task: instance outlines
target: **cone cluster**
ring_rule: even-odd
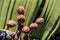
[[[36,21],[35,22],[30,24],[29,27],[27,26],[22,25],[22,23],[24,23],[26,19],[25,15],[24,14],[24,7],[23,6],[19,6],[17,9],[17,11],[19,15],[17,17],[18,26],[18,30],[19,32],[28,33],[32,30],[34,30],[38,29],[38,27],[39,25],[44,23],[44,18],[40,18],[40,17],[36,19]],[[16,22],[12,21],[14,20],[9,20],[7,23],[7,27],[11,28],[15,26],[16,26]]]

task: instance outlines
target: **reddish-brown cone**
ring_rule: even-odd
[[[16,24],[13,20],[9,20],[7,23],[7,26],[10,27],[14,27]]]
[[[24,15],[20,15],[17,17],[17,21],[20,23],[24,23],[26,18],[25,17]]]
[[[43,24],[44,22],[44,18],[38,18],[36,21],[37,24]]]
[[[14,40],[18,40],[18,37],[16,33],[14,36]]]
[[[18,14],[20,14],[24,15],[24,7],[23,6],[19,6],[17,9]]]
[[[25,26],[22,28],[22,32],[25,33],[29,33],[30,29],[29,27]]]
[[[29,29],[36,30],[38,28],[38,24],[36,23],[31,23],[29,27],[31,28]]]

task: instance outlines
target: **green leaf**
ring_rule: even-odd
[[[17,7],[20,6],[24,6],[25,10],[24,16],[25,15],[26,16],[26,20],[24,24],[25,26],[29,26],[35,19],[38,15],[37,16],[39,9],[42,7],[39,7],[43,4],[41,3],[45,0],[0,0],[0,29],[6,29],[7,31],[7,29],[14,32],[18,32],[17,27],[18,26],[12,27],[14,28],[9,28],[7,27],[6,22],[9,20],[14,20],[16,22],[18,21],[16,19],[18,15],[17,11]],[[60,24],[60,0],[46,0],[44,6],[43,11],[42,9],[42,13],[38,14],[41,16],[39,17],[43,17],[45,20],[44,24],[38,26],[40,27],[35,31],[31,33],[32,35],[32,37],[34,37],[38,38],[42,40],[48,40],[53,36],[56,34],[60,33],[59,31],[60,29],[59,30],[60,26],[59,28]],[[24,32],[23,34],[22,32],[22,39],[25,35]],[[40,15],[40,14],[41,14],[42,15]]]
[[[53,29],[55,29],[56,25],[55,27],[53,27],[56,21],[60,15],[59,16],[60,12],[59,13],[60,6],[59,5],[56,5],[60,2],[56,0],[46,0],[45,5],[41,14],[40,17],[43,17],[45,19],[45,23],[44,24],[39,26],[38,30],[33,32],[32,35],[33,37],[40,38],[42,40],[47,40],[47,37],[51,34]],[[57,7],[58,6],[58,9]]]
[[[34,0],[32,1],[32,5],[30,5],[31,4],[31,0],[30,1],[28,1],[28,4],[26,5],[27,9],[25,10],[25,15],[26,15],[26,21],[25,21],[24,25],[29,26],[29,24],[33,22],[36,16],[37,13],[42,2],[42,0]],[[24,37],[24,34],[22,35],[22,38]],[[38,2],[38,5],[37,5]],[[30,3],[29,3],[30,2]],[[28,6],[27,6],[28,5]],[[30,8],[29,7],[30,7]]]
[[[9,1],[5,0],[3,0],[4,3],[3,4],[0,15],[0,28],[4,28],[4,23],[5,25],[4,21],[5,23],[5,19],[7,15],[6,16],[9,4]]]

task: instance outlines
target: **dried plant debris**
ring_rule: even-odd
[[[6,30],[0,29],[0,40],[21,40],[18,38],[18,34],[20,33],[14,34],[16,33]]]

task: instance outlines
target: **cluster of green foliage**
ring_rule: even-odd
[[[14,32],[17,32],[17,27],[9,28],[7,28],[6,23],[7,21],[12,19],[13,20],[17,22],[16,18],[17,18],[18,13],[17,12],[17,7],[21,5],[24,6],[25,10],[25,13],[24,14],[26,17],[27,18],[24,24],[24,25],[29,26],[30,23],[34,22],[34,21],[38,15],[36,14],[39,14],[39,17],[43,17],[45,20],[44,24],[40,25],[38,29],[32,33],[31,32],[32,37],[40,38],[42,40],[48,40],[54,35],[60,33],[59,29],[60,31],[60,0],[0,0],[0,29],[6,29],[7,31],[7,29]],[[42,7],[42,11],[40,10],[41,8],[41,6],[43,2],[46,2],[42,5],[45,5]],[[24,37],[25,36],[22,32],[22,37]],[[41,11],[41,12],[40,13],[40,11]]]

